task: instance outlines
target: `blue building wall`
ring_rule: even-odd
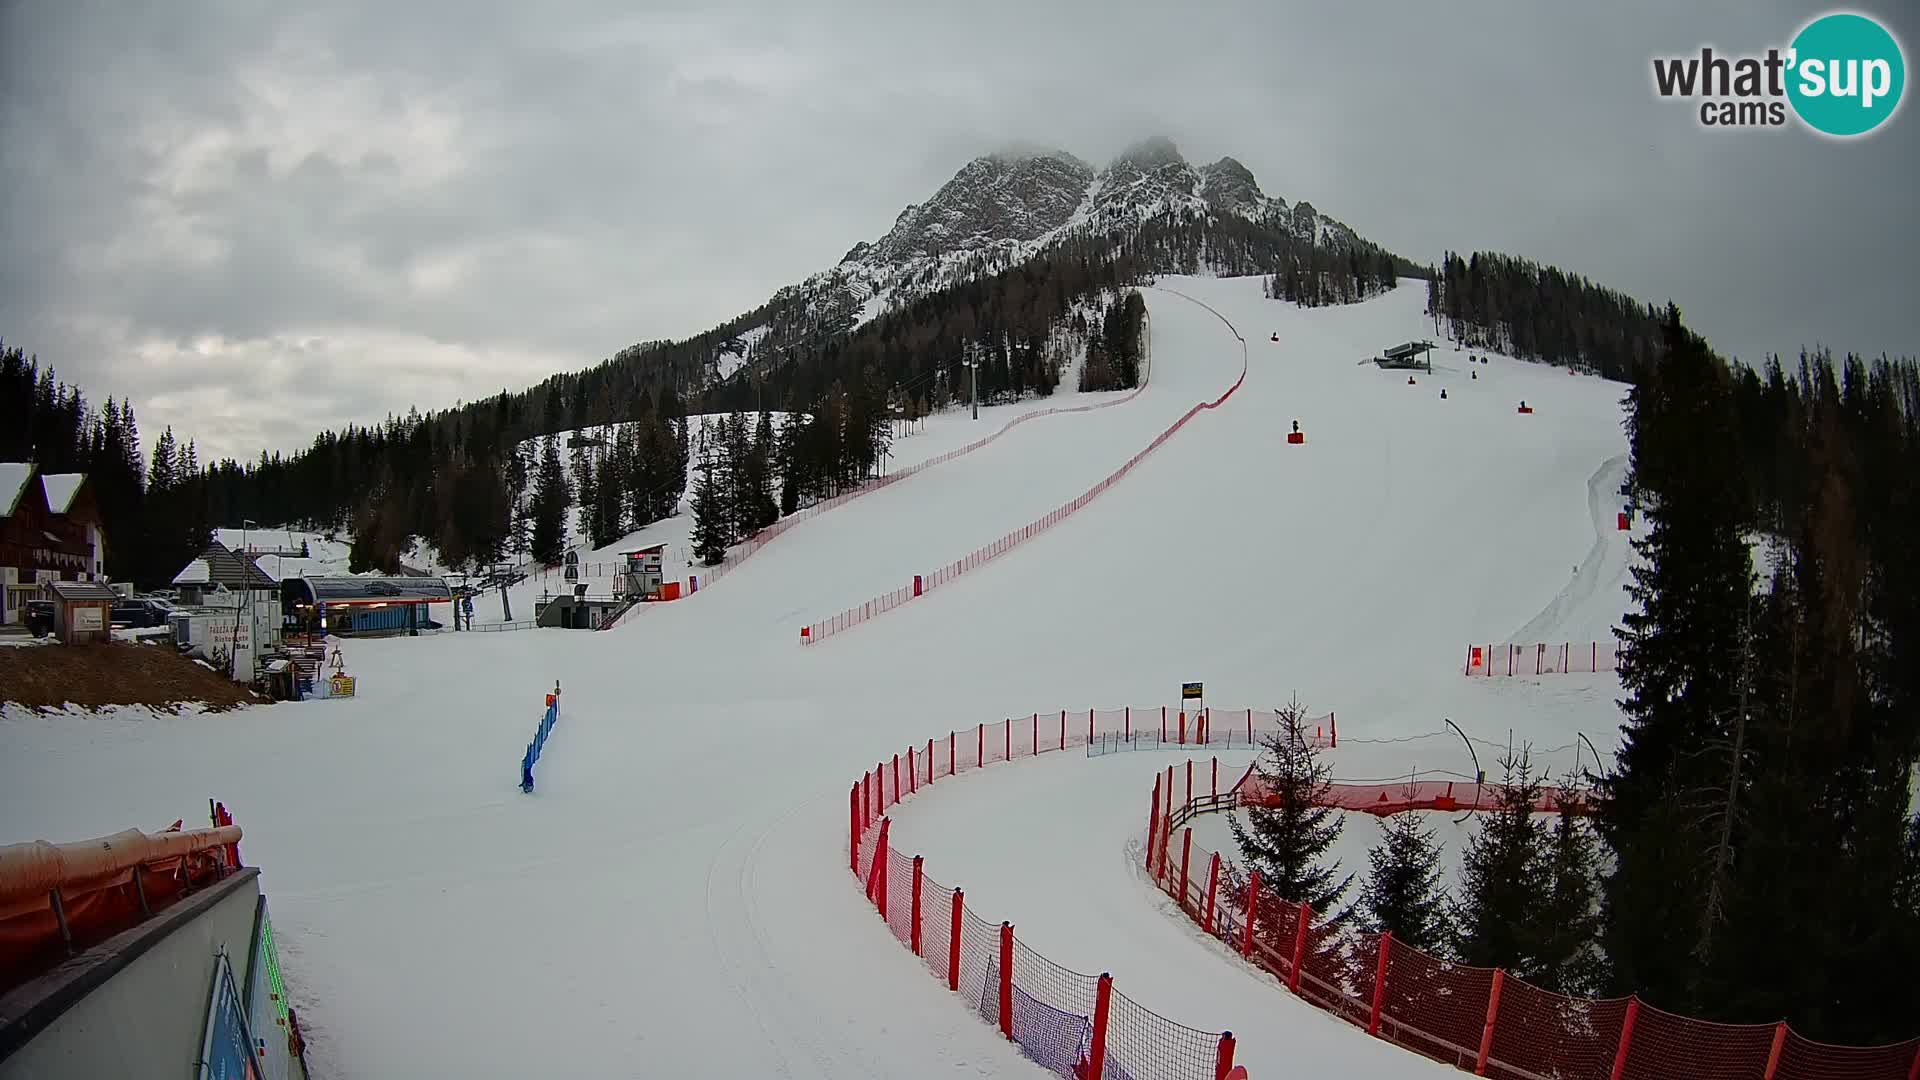
[[[351,633],[405,630],[410,626],[408,612],[410,608],[415,612],[411,625],[424,629],[428,625],[430,605],[422,603],[413,605],[393,604],[378,608],[343,605],[328,607],[327,622],[331,632],[347,634]]]

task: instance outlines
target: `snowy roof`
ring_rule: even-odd
[[[282,581],[294,577],[307,577],[326,573],[335,569],[337,565],[321,559],[271,554],[262,554],[255,557],[254,565],[264,574],[276,581]]]
[[[45,582],[43,587],[60,599],[66,601],[119,601],[119,595],[106,585],[96,582],[66,581]]]
[[[18,463],[6,462],[0,464],[0,511],[5,511],[0,516],[11,516],[20,494],[33,474],[34,466],[30,463]]]
[[[270,528],[216,528],[213,538],[230,551],[300,551],[304,539],[303,535],[286,529]]]
[[[67,513],[73,500],[86,478],[84,473],[71,473],[67,474],[40,474],[49,508],[54,513]]]
[[[173,584],[181,585],[190,584],[205,584],[211,581],[211,569],[207,560],[203,558],[196,558],[188,563],[172,580]]]
[[[369,576],[318,576],[299,579],[305,586],[304,590],[312,600],[329,604],[384,603],[406,601],[443,602],[451,599],[451,591],[445,581],[438,577]]]

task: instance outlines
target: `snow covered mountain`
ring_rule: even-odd
[[[1071,243],[1110,248],[1128,244],[1156,225],[1185,230],[1165,271],[1243,273],[1279,267],[1211,264],[1205,238],[1221,228],[1261,236],[1271,245],[1298,244],[1330,253],[1379,249],[1305,201],[1294,203],[1265,193],[1250,170],[1230,156],[1199,167],[1188,161],[1169,138],[1153,137],[1131,146],[1099,170],[1064,150],[1017,148],[982,156],[966,164],[926,202],[906,206],[884,236],[854,245],[837,265],[779,291],[766,306],[736,321],[709,369],[711,379],[725,379],[756,361],[771,362],[793,343],[853,329],[888,309],[977,277],[1006,270],[1058,246]]]

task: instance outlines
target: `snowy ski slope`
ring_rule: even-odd
[[[1360,776],[1459,765],[1464,753],[1431,738],[1364,749],[1359,741],[1431,733],[1448,716],[1481,738],[1563,745],[1579,730],[1607,749],[1616,725],[1609,676],[1466,680],[1462,648],[1531,627],[1545,640],[1589,640],[1618,617],[1625,536],[1596,529],[1591,480],[1624,450],[1616,385],[1496,358],[1470,380],[1464,355],[1445,350],[1418,383],[1355,362],[1400,339],[1431,334],[1417,284],[1358,307],[1306,311],[1263,299],[1258,280],[1169,279],[1147,294],[1154,334],[1152,387],[1123,407],[1026,423],[988,447],[796,527],[712,590],[602,634],[539,631],[348,643],[358,698],[209,716],[7,717],[0,725],[0,813],[7,839],[71,839],[172,820],[212,794],[234,809],[273,902],[287,976],[323,1075],[1040,1076],[894,943],[845,870],[846,782],[909,741],[1035,709],[1170,701],[1182,679],[1204,679],[1212,702],[1278,703],[1295,691],[1316,711],[1339,710],[1343,754]],[[1199,1028],[1233,1027],[1253,1074],[1439,1075],[1418,1058],[1371,1042],[1256,980],[1162,912],[1126,852],[1159,754],[1053,760],[985,771],[902,808],[897,829],[983,912],[1014,920],[1028,945],[1082,971],[1110,969],[1141,1004]],[[796,628],[957,557],[1074,496],[1240,372],[1239,341],[1221,320],[1171,289],[1214,306],[1250,343],[1247,382],[1075,517],[948,587],[815,647],[801,648]],[[530,797],[517,791],[517,762],[555,679],[563,704]],[[1297,417],[1307,445],[1283,443]]]

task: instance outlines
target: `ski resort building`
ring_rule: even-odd
[[[314,635],[387,634],[404,633],[410,635],[440,626],[431,619],[431,605],[453,602],[452,592],[444,579],[438,577],[314,576],[289,578],[279,583],[282,611],[289,631]]]
[[[1406,342],[1383,350],[1382,356],[1374,361],[1381,367],[1387,369],[1404,369],[1432,371],[1430,355],[1435,348],[1434,342],[1420,340]]]
[[[84,474],[42,474],[33,463],[0,463],[0,625],[21,623],[28,600],[40,598],[41,583],[55,580],[82,581],[104,580],[105,540],[91,485]]]

